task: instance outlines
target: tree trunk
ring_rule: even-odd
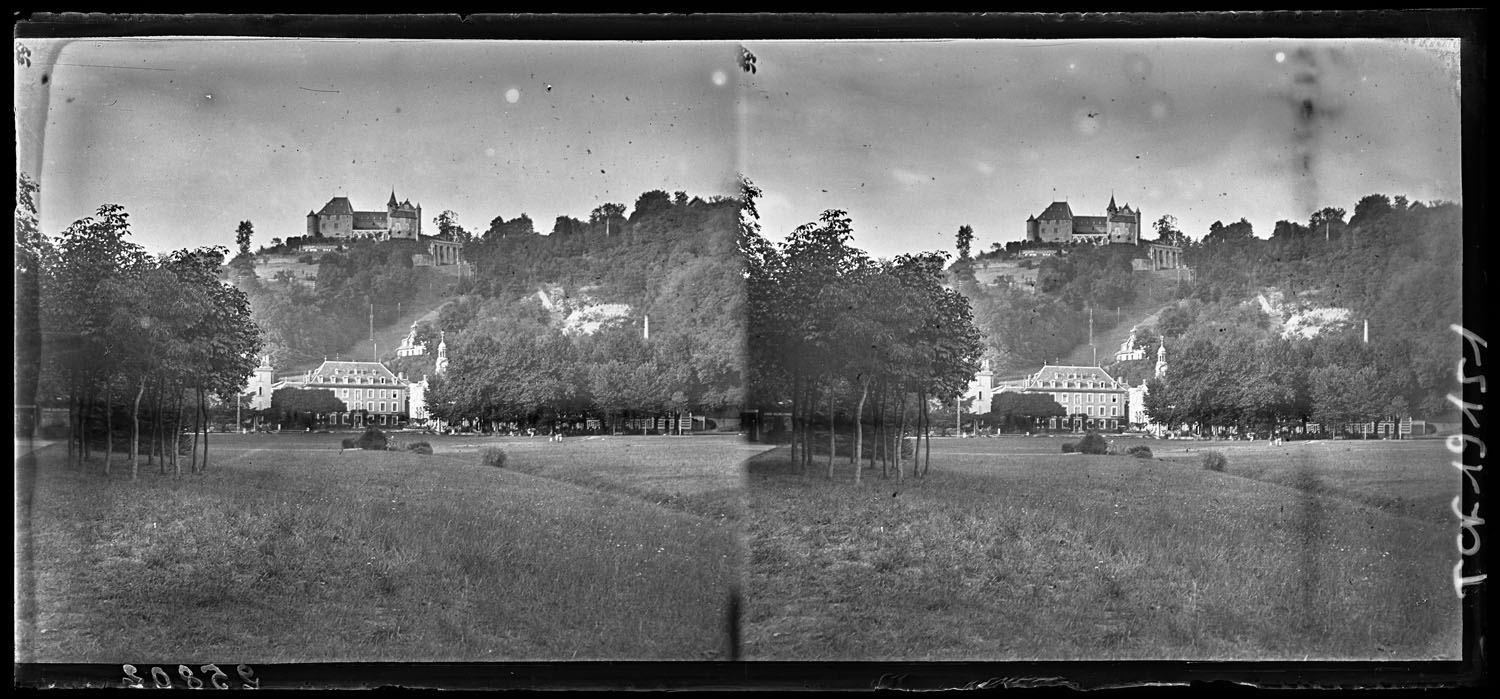
[[[828,473],[828,479],[833,481],[834,475],[834,465],[836,449],[836,433],[834,417],[835,409],[835,393],[831,378],[830,383],[828,388],[829,452],[827,463]]]
[[[166,427],[165,420],[164,395],[165,384],[162,382],[158,384],[155,400],[154,419],[155,445],[159,467],[159,475],[166,475],[167,459],[165,448]]]
[[[868,393],[869,381],[866,379],[861,381],[861,393],[854,417],[855,430],[852,460],[856,485],[861,484],[861,475],[862,465],[860,461],[862,454],[862,423],[863,409]]]
[[[109,477],[112,458],[113,437],[112,426],[112,388],[109,383],[106,383],[105,392],[105,419],[106,425],[105,454],[103,474]]]
[[[873,426],[876,433],[876,444],[879,444],[880,460],[880,477],[885,478],[891,477],[891,451],[885,442],[891,435],[891,431],[886,429],[885,420],[888,413],[885,405],[890,403],[886,387],[881,386],[880,391],[880,401],[876,405],[877,416]]]
[[[799,406],[798,377],[794,375],[792,378],[791,405],[790,410],[790,426],[791,438],[789,444],[789,453],[790,463],[794,466],[798,465],[797,456],[797,411]]]
[[[68,432],[68,461],[70,465],[75,461],[75,441],[78,437],[79,430],[78,425],[81,413],[81,402],[75,389],[69,401]],[[81,456],[81,449],[77,449],[76,454]]]
[[[905,392],[903,391],[897,403],[897,425],[895,435],[893,460],[896,477],[898,483],[902,482],[904,476],[902,463],[905,420]]]
[[[181,474],[179,455],[180,448],[182,421],[182,403],[181,390],[177,387],[173,404],[173,421],[170,433],[170,451],[174,478],[180,478]]]
[[[203,415],[204,442],[203,443],[203,461],[199,472],[206,472],[209,462],[209,435],[210,427],[206,399],[206,391],[200,393],[200,404]]]
[[[140,403],[145,391],[145,377],[139,379],[138,391],[133,403],[131,451],[129,460],[131,465],[131,480],[134,481],[138,479],[139,463],[139,421]]]
[[[198,447],[202,416],[201,412],[195,404],[194,409],[194,418],[193,422],[194,426],[192,450],[190,460],[190,473],[198,473]],[[201,391],[195,388],[194,393],[195,398],[201,406]]]
[[[929,402],[924,395],[921,405],[921,418],[923,425],[923,432],[925,436],[925,451],[923,471],[923,476],[927,475],[930,468],[930,452],[931,448],[930,441],[931,433],[930,423]]]

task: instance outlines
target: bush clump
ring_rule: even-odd
[[[1108,452],[1108,443],[1103,436],[1094,433],[1089,433],[1083,437],[1077,445],[1077,450],[1082,453],[1087,454],[1103,455]]]
[[[359,448],[357,440],[353,438],[346,438],[341,441],[341,449],[354,449]]]
[[[1154,458],[1151,449],[1145,445],[1139,445],[1128,448],[1125,452],[1126,454],[1137,458],[1148,459]]]
[[[1073,453],[1077,452],[1075,443],[1071,442],[1066,442],[1061,445],[1061,449],[1062,453]]]
[[[373,427],[367,429],[356,441],[356,446],[361,449],[368,450],[385,450],[387,446],[388,440],[385,434],[378,429]]]
[[[1201,460],[1202,467],[1207,470],[1221,472],[1225,470],[1228,460],[1221,452],[1209,450],[1202,453]]]
[[[416,453],[426,455],[431,455],[433,451],[430,443],[423,441],[419,441],[406,444],[405,446],[406,450]]]
[[[482,461],[485,465],[498,468],[504,468],[506,462],[507,456],[505,451],[499,447],[493,446],[484,448],[480,453]]]

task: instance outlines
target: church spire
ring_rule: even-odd
[[[394,189],[392,188],[390,197],[388,203],[388,208],[393,209],[397,207],[399,203],[394,193]]]
[[[1107,210],[1111,214],[1116,212],[1118,208],[1116,204],[1113,192],[1111,190],[1111,198],[1108,205]]]

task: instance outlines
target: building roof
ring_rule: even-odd
[[[1108,222],[1107,217],[1099,216],[1077,216],[1073,218],[1073,232],[1077,234],[1103,234],[1108,232]]]
[[[1039,220],[1053,220],[1072,219],[1073,215],[1069,206],[1066,202],[1052,202],[1041,215],[1036,218]]]
[[[1054,365],[1047,364],[1029,379],[1029,381],[1079,380],[1086,381],[1104,381],[1114,383],[1120,383],[1101,368],[1096,366]]]
[[[311,371],[308,375],[308,380],[315,383],[324,383],[336,377],[343,379],[354,377],[356,384],[363,383],[379,383],[379,379],[383,377],[388,379],[387,384],[396,383],[397,377],[384,364],[376,362],[325,360],[318,368]]]
[[[318,215],[353,215],[354,211],[352,205],[347,197],[333,197],[318,213]]]
[[[388,228],[387,212],[354,211],[353,214],[353,228],[357,230],[363,229],[372,230],[382,230]]]

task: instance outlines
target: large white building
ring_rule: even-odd
[[[1112,377],[1102,368],[1095,366],[1074,366],[1049,364],[1027,379],[1019,389],[1023,392],[1050,396],[1066,410],[1067,416],[1063,418],[1049,418],[1048,429],[1099,430],[1115,430],[1123,426],[1128,418],[1128,385]]]
[[[263,410],[271,407],[273,393],[280,388],[327,389],[347,407],[344,412],[327,416],[328,422],[334,425],[358,428],[366,426],[394,426],[405,422],[408,415],[411,384],[403,375],[397,375],[380,362],[340,361],[325,360],[317,369],[276,379],[268,357],[264,357],[254,372],[247,390],[253,409]]]

